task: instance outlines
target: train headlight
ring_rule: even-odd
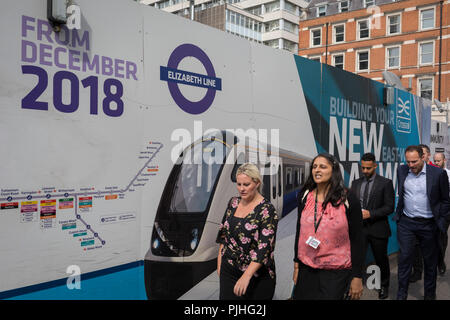
[[[158,249],[160,245],[160,243],[159,239],[155,239],[153,242],[153,247],[154,249]]]
[[[197,247],[198,241],[197,239],[194,239],[192,240],[190,246],[191,244],[191,249],[193,250]]]
[[[193,238],[191,241],[190,245],[192,250],[195,250],[196,246],[197,248],[198,242],[198,229],[194,228],[196,229],[193,229],[191,233]]]

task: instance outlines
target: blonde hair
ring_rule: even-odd
[[[261,192],[263,183],[262,180],[259,169],[258,168],[255,164],[249,163],[244,163],[237,169],[236,174],[236,180],[238,175],[243,174],[244,174],[251,178],[253,182],[257,183],[261,183],[260,184],[257,189],[260,194]]]

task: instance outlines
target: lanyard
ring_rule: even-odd
[[[315,233],[316,233],[321,221],[323,217],[323,212],[318,222],[317,221],[317,189],[316,191],[315,201],[314,214],[314,223]]]

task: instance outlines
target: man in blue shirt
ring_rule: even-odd
[[[449,183],[446,171],[425,163],[422,148],[418,146],[408,146],[405,152],[407,165],[401,165],[397,171],[398,190],[399,198],[394,220],[397,221],[397,234],[400,250],[398,262],[398,288],[397,299],[406,299],[408,294],[408,288],[415,251],[415,243],[419,242],[424,261],[424,291],[426,300],[436,299],[436,286],[438,255],[438,240],[439,230],[444,230],[450,215]]]

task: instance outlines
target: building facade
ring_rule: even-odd
[[[298,53],[299,25],[301,8],[306,8],[308,3],[303,0],[247,0],[243,1],[237,0],[194,0],[194,20],[250,40],[259,42],[275,48],[284,49],[294,53]],[[140,3],[156,7],[165,11],[187,17],[190,17],[190,5],[189,1],[177,0],[139,0]]]
[[[399,77],[404,88],[419,96],[432,100],[437,99],[443,103],[439,113],[438,106],[434,105],[432,111],[433,116],[443,115],[443,122],[450,104],[449,25],[449,1],[429,0],[338,0],[332,1],[312,0],[304,11],[299,26],[299,55],[338,67],[384,83],[383,71],[390,71]]]

